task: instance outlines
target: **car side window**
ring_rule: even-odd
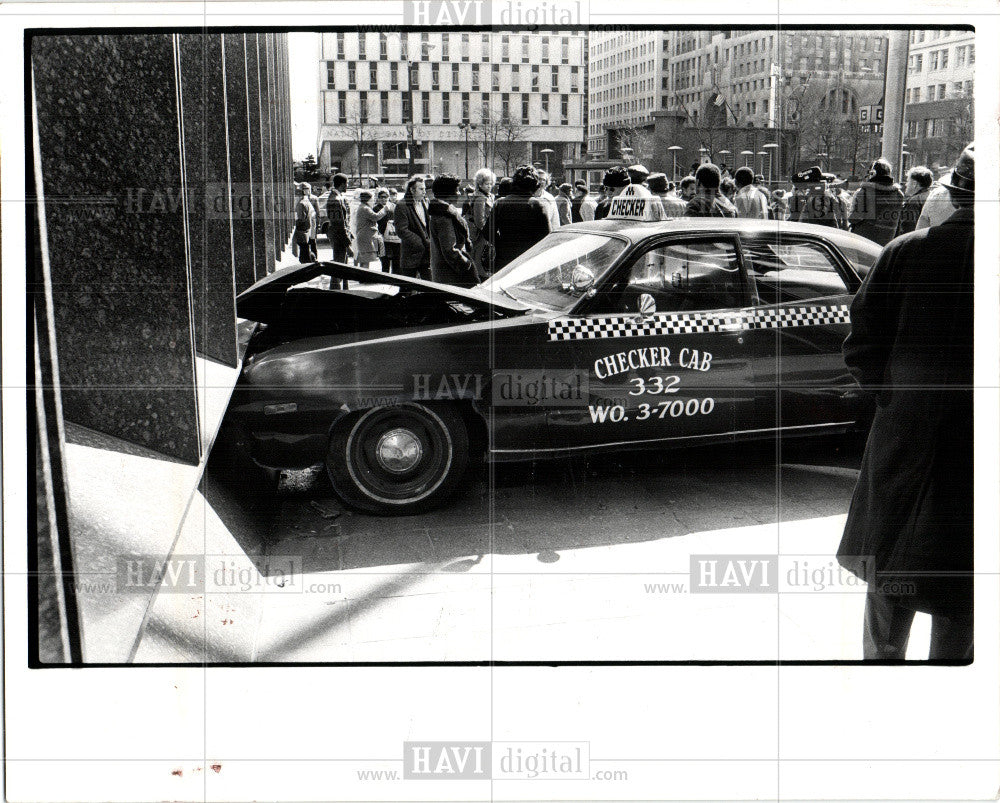
[[[638,313],[639,299],[644,294],[652,295],[656,312],[676,312],[741,307],[743,298],[738,256],[733,242],[713,240],[686,240],[656,245],[637,255],[629,265],[626,276],[610,287],[596,305],[598,312]]]
[[[748,273],[753,277],[761,303],[768,304],[809,300],[844,294],[849,291],[828,251],[818,244],[810,241],[781,238],[777,239],[744,241],[744,252],[747,258]]]

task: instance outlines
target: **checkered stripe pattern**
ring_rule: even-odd
[[[592,318],[561,318],[548,322],[548,339],[555,341],[712,333],[730,331],[743,327],[760,329],[849,323],[849,310],[847,305],[827,306],[784,307],[761,310],[748,310],[717,314],[689,313],[654,315],[645,319],[627,316]]]
[[[748,317],[748,322],[751,329],[762,329],[839,324],[845,324],[850,322],[848,305],[819,306],[784,307],[753,310]]]

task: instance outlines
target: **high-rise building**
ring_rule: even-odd
[[[888,38],[866,31],[778,29],[707,30],[604,32],[590,35],[589,155],[610,158],[629,155],[615,152],[615,144],[627,139],[648,140],[635,130],[642,127],[651,136],[654,111],[680,114],[690,127],[703,131],[706,146],[721,147],[712,133],[723,129],[780,128],[791,133],[803,160],[817,157],[827,165],[836,160],[840,169],[849,169],[860,151],[859,110],[878,103],[882,95]]]
[[[909,165],[927,165],[941,170],[952,165],[965,145],[973,139],[973,119],[975,56],[975,33],[971,30],[939,29],[910,31],[905,98],[906,103],[904,135]]]
[[[508,174],[520,163],[532,160],[558,174],[563,161],[579,158],[584,132],[585,35],[579,32],[455,32],[322,33],[318,71],[320,104],[319,161],[322,168],[398,179],[412,172],[452,172],[465,176],[486,164],[499,174]]]

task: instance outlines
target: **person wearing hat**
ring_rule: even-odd
[[[521,165],[513,173],[510,193],[495,202],[489,224],[490,236],[495,248],[494,271],[498,271],[547,236],[551,230],[548,213],[542,201],[535,195],[540,185],[538,172],[531,165]]]
[[[828,187],[827,177],[837,178],[831,174],[824,174],[817,165],[793,175],[792,181],[796,189],[792,211],[793,219],[802,222],[839,228],[847,228],[847,219],[844,214],[844,206]]]
[[[837,557],[841,565],[868,583],[863,633],[864,657],[869,660],[905,658],[910,629],[916,611],[931,614],[930,659],[973,659],[973,284],[975,167],[973,145],[967,146],[951,174],[943,181],[957,210],[942,224],[909,233],[888,242],[851,304],[851,332],[843,347],[846,365],[862,387],[876,394],[877,404]]]
[[[630,186],[631,182],[628,172],[624,167],[616,166],[608,169],[604,174],[603,185],[606,189],[606,193],[597,205],[593,219],[598,220],[606,218],[610,210],[612,199],[621,194],[625,187]]]
[[[669,191],[669,186],[666,175],[662,173],[654,173],[649,176],[647,183],[651,193],[657,198],[660,215],[659,220],[684,216],[688,205]]]
[[[631,184],[638,184],[642,185],[646,184],[647,179],[650,174],[648,169],[643,164],[636,164],[627,168]]]
[[[573,190],[573,194],[571,200],[571,222],[575,223],[583,221],[582,212],[582,206],[589,194],[589,188],[586,182],[582,180],[578,180],[574,183]]]
[[[880,158],[874,162],[865,180],[854,196],[850,223],[852,231],[878,243],[884,245],[894,238],[897,234],[904,198],[901,188],[895,182],[892,176],[892,166],[886,159]]]
[[[951,193],[945,185],[939,182],[934,182],[919,214],[915,229],[918,230],[941,224],[954,213],[956,207],[952,203]]]
[[[696,195],[687,203],[686,216],[716,217],[737,217],[736,208],[720,192],[722,179],[720,170],[715,164],[707,163],[699,167],[695,175],[697,186]]]

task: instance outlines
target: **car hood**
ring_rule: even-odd
[[[236,297],[237,315],[241,318],[262,323],[273,323],[280,313],[284,295],[289,288],[322,276],[328,276],[367,284],[397,286],[401,291],[415,291],[439,294],[451,299],[480,307],[485,306],[490,307],[504,315],[522,314],[531,308],[504,296],[495,295],[479,288],[465,288],[393,274],[379,272],[335,262],[317,262],[280,269],[260,280]],[[348,294],[357,293],[357,288],[343,292]]]

